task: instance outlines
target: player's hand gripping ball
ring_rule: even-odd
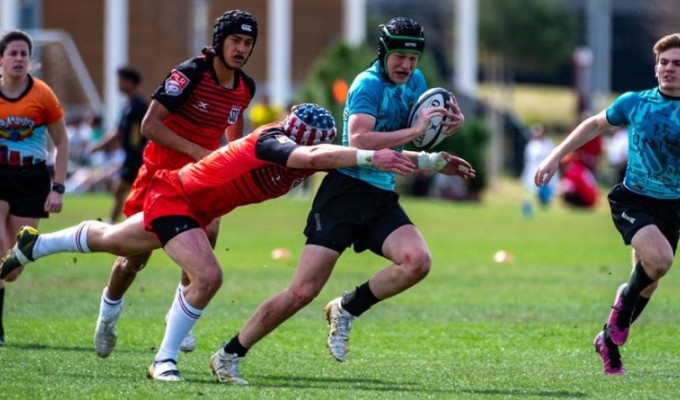
[[[452,97],[449,91],[443,88],[431,88],[422,94],[412,108],[409,115],[408,126],[411,127],[415,125],[422,109],[432,107],[440,107],[447,108],[449,112],[453,111],[448,107],[447,103]],[[435,115],[431,120],[423,135],[416,138],[412,141],[412,145],[419,150],[427,150],[439,144],[445,137],[446,128],[442,123],[446,116]]]

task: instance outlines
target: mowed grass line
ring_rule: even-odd
[[[180,272],[163,252],[157,252],[129,292],[119,326],[119,346],[108,359],[99,359],[93,351],[92,336],[101,293],[114,258],[110,255],[56,255],[29,266],[18,282],[7,285],[5,320],[7,346],[0,349],[0,398],[110,399],[189,398],[315,399],[334,398],[382,399],[501,398],[611,399],[680,398],[680,349],[677,343],[678,276],[671,271],[623,350],[628,375],[621,377],[606,377],[591,342],[607,315],[615,288],[628,277],[630,256],[614,229],[604,202],[593,212],[576,212],[557,205],[548,211],[538,210],[533,220],[522,220],[517,189],[504,182],[481,204],[463,204],[405,199],[402,203],[427,240],[433,255],[433,269],[425,280],[407,292],[374,307],[354,323],[349,362],[336,363],[325,348],[326,326],[321,310],[326,302],[363,281],[386,262],[371,254],[345,253],[326,288],[313,303],[256,346],[241,368],[251,387],[233,387],[217,384],[209,372],[208,359],[221,343],[232,336],[261,301],[287,285],[303,245],[302,231],[311,201],[285,198],[239,209],[224,218],[216,251],[224,267],[224,285],[195,329],[199,345],[193,353],[180,355],[180,369],[188,382],[168,384],[147,381],[144,374],[163,336],[163,318],[171,302]],[[106,214],[111,200],[104,196],[67,197],[66,212],[41,223],[42,230],[48,231]],[[286,248],[292,253],[289,260],[272,260],[270,253],[275,248]],[[512,262],[494,263],[494,252],[503,249],[513,254]]]

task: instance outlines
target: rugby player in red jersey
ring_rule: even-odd
[[[150,379],[168,381],[183,380],[176,366],[182,340],[191,330],[207,305],[222,284],[222,270],[209,242],[206,230],[211,221],[237,207],[276,198],[288,192],[317,170],[327,170],[342,167],[362,165],[402,174],[414,172],[415,164],[409,156],[390,150],[361,150],[329,144],[336,134],[334,119],[327,110],[315,104],[305,103],[295,108],[284,121],[262,126],[249,135],[215,151],[199,161],[172,171],[167,170],[157,171],[149,185],[149,194],[145,199],[143,211],[116,225],[95,221],[87,221],[57,232],[40,234],[32,227],[21,228],[17,236],[17,245],[4,257],[0,266],[0,277],[32,261],[58,252],[106,252],[124,257],[149,252],[160,247],[175,261],[190,278],[190,283],[177,293],[169,314],[164,339],[147,373]]]
[[[226,132],[229,142],[239,138],[243,131],[243,112],[248,106],[255,93],[255,82],[241,70],[252,53],[258,34],[257,20],[249,13],[241,10],[229,10],[214,22],[212,46],[204,49],[202,55],[184,62],[173,69],[154,93],[150,106],[142,122],[142,134],[150,140],[144,152],[143,163],[122,210],[127,218],[141,211],[153,176],[158,170],[173,170],[201,159],[220,146]],[[124,301],[123,296],[134,280],[137,272],[145,266],[151,255],[150,251],[126,257],[119,257],[114,263],[107,286],[103,289],[94,337],[95,352],[101,357],[107,357],[113,350],[117,341],[116,326]],[[219,218],[208,226],[208,235],[214,247],[219,226]],[[182,351],[192,351],[195,346],[194,336],[190,331],[182,347]],[[188,278],[183,274],[179,289],[188,283]]]

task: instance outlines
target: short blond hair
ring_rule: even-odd
[[[658,64],[660,54],[670,49],[675,48],[680,48],[680,33],[674,33],[665,36],[658,40],[655,44],[653,48],[654,53],[656,56],[656,61]]]

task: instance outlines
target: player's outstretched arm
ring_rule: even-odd
[[[570,153],[596,137],[607,127],[613,126],[608,122],[605,109],[599,113],[584,120],[552,151],[548,157],[541,161],[535,173],[534,182],[539,187],[548,183],[557,171],[561,159]]]
[[[359,166],[371,166],[386,171],[403,175],[411,173],[415,170],[416,166],[409,157],[398,152],[388,149],[374,150],[359,150],[351,148],[328,144],[324,144],[313,146],[298,146],[291,154],[287,163],[287,167],[301,169],[327,170],[344,167]]]

